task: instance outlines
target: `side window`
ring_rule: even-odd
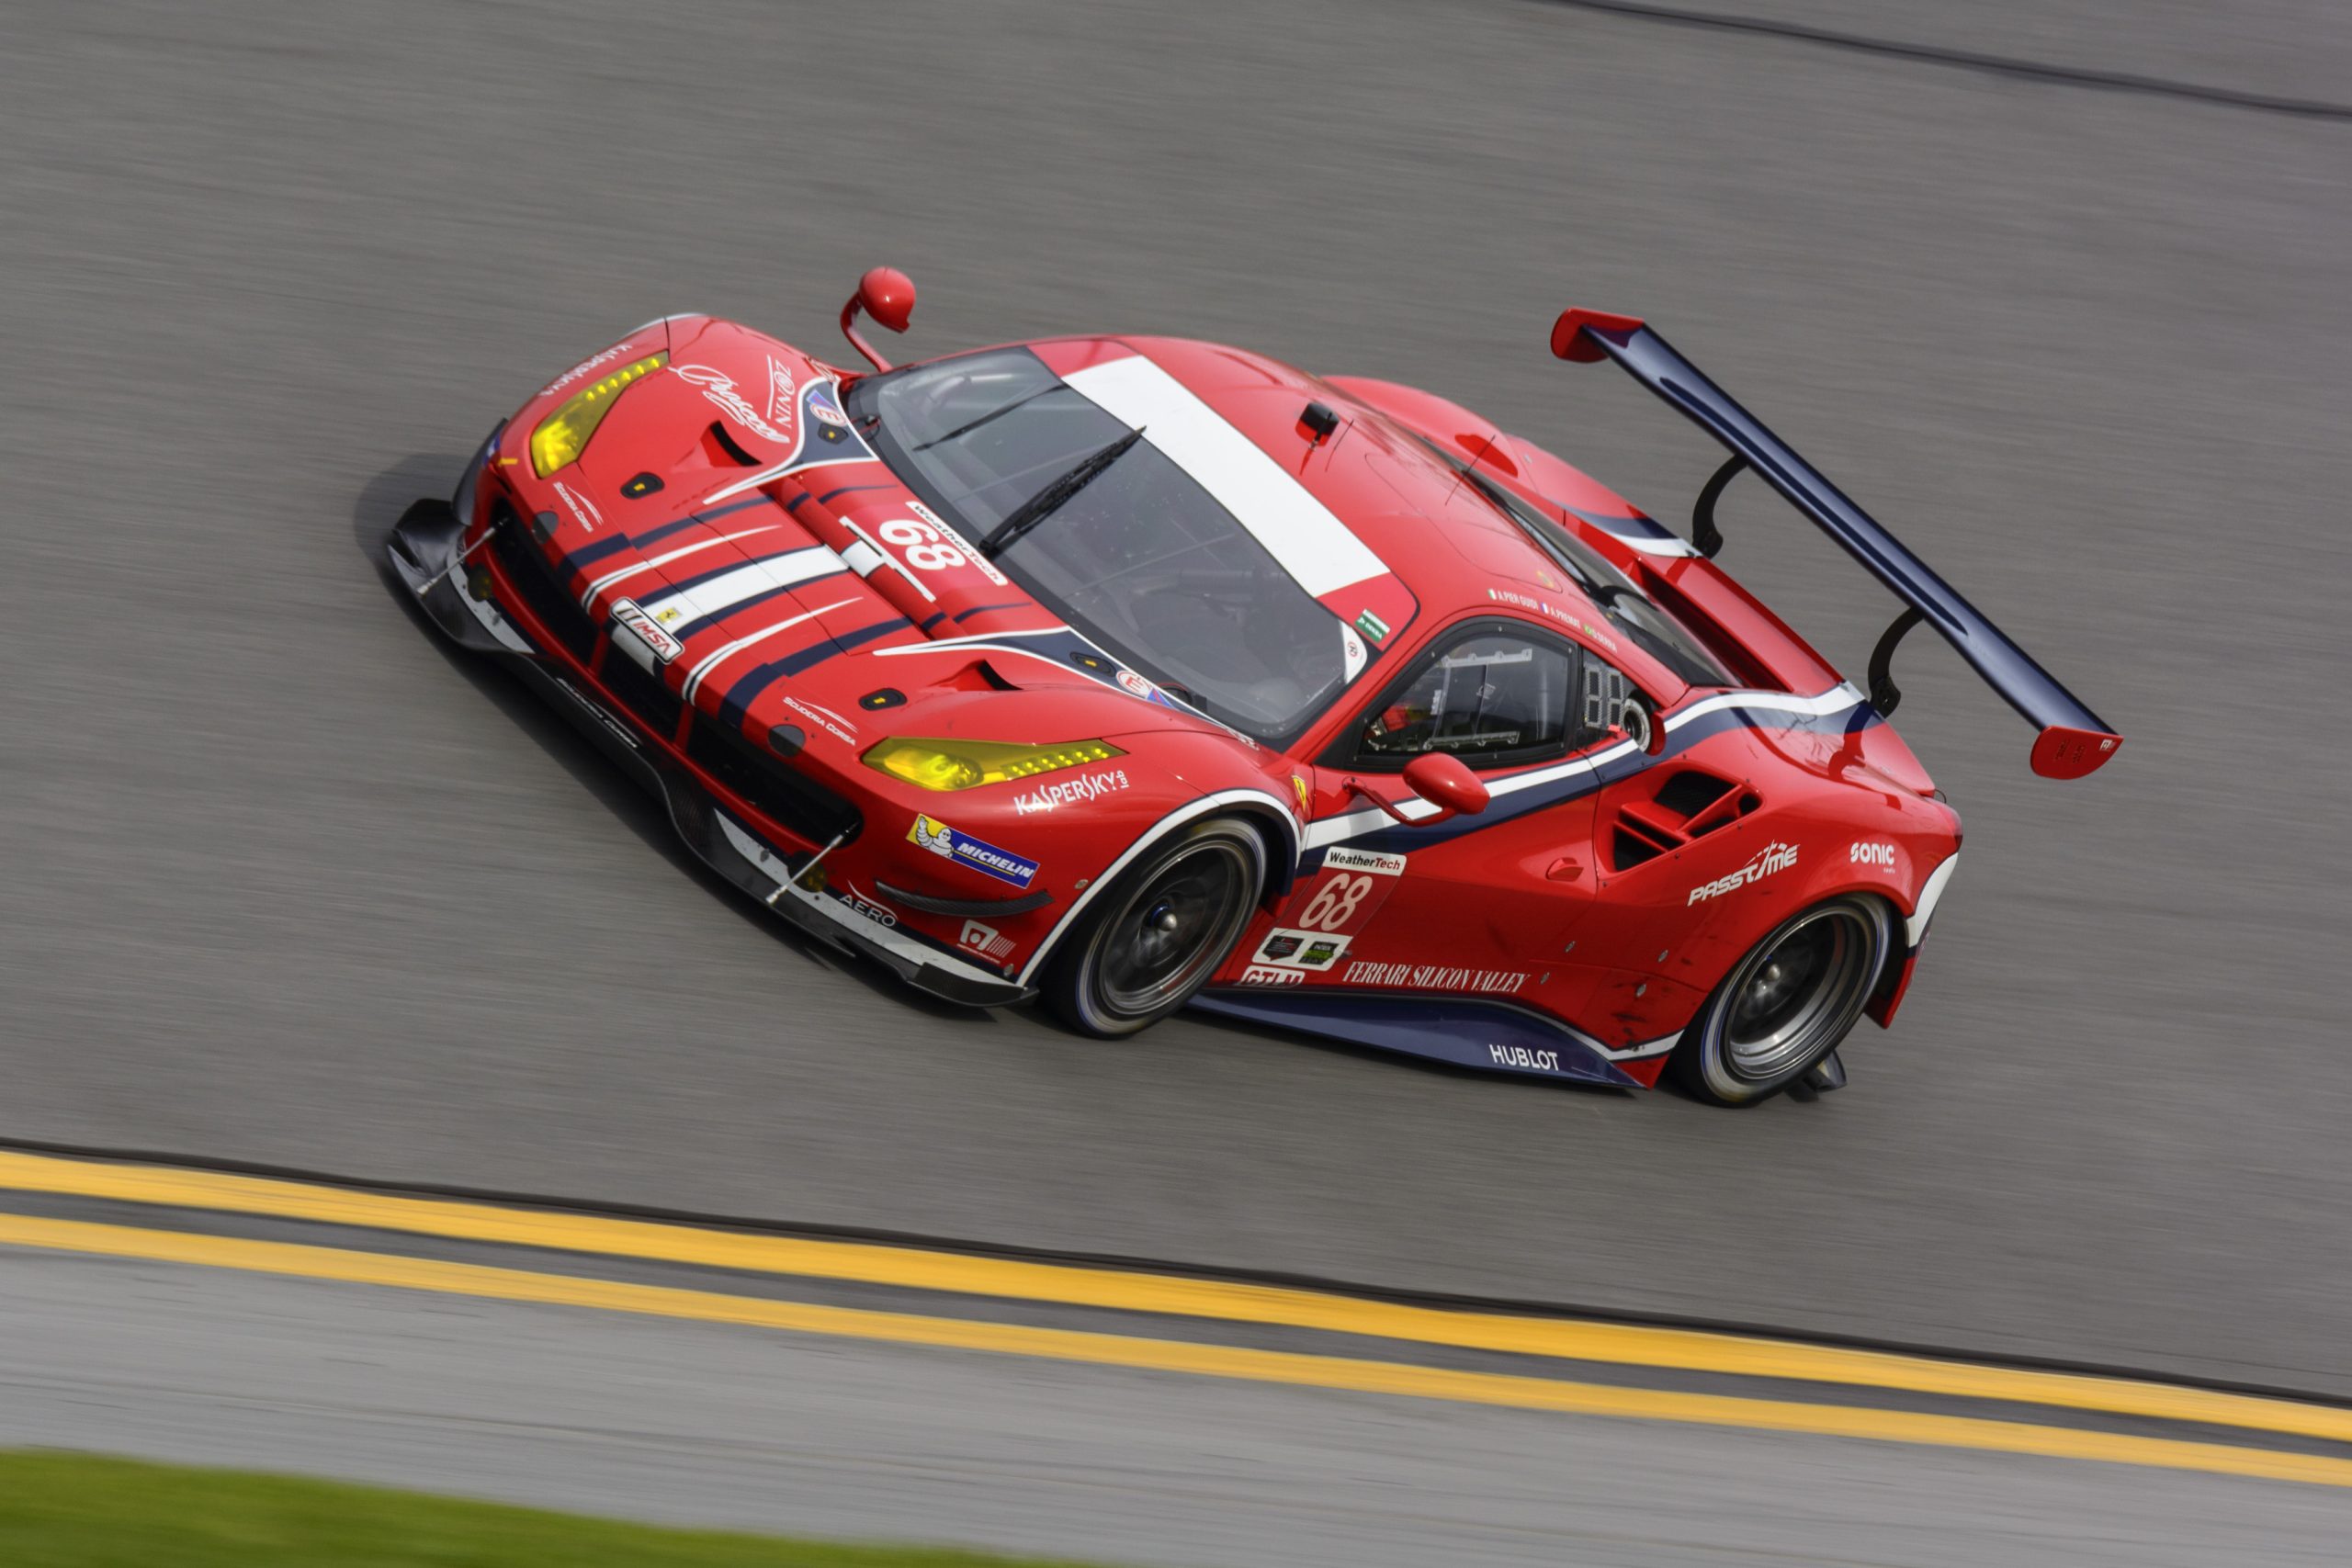
[[[1600,659],[1588,654],[1582,660],[1580,693],[1569,749],[1578,751],[1636,729],[1646,736],[1646,717],[1628,718],[1626,710],[1630,703],[1639,714],[1638,690],[1628,677]]]
[[[1524,761],[1563,752],[1583,708],[1579,665],[1589,663],[1569,648],[1503,631],[1487,630],[1458,639],[1383,701],[1361,732],[1360,753],[1366,759],[1406,759],[1427,752],[1450,751],[1476,763],[1481,759]]]

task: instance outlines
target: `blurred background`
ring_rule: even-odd
[[[1128,4],[121,4],[9,6],[0,65],[0,431],[6,573],[16,607],[0,797],[0,1137],[1233,1269],[2138,1370],[2352,1397],[2346,848],[2346,426],[2352,426],[2352,12],[2310,0],[1917,4],[1699,0],[1713,17],[1542,0]],[[2026,729],[1932,637],[1905,647],[1902,730],[1966,819],[1969,851],[1897,1028],[1856,1037],[1846,1093],[1724,1115],[1672,1097],[1551,1092],[1184,1020],[1109,1048],[1023,1014],[968,1018],[807,950],[693,865],[650,804],[511,682],[446,655],[379,575],[383,532],[537,384],[649,316],[707,310],[834,355],[839,305],[873,264],[903,267],[922,288],[908,355],[1077,329],[1191,334],[1432,389],[1556,451],[1677,526],[1719,454],[1625,378],[1552,360],[1547,325],[1569,303],[1644,315],[1892,527],[2129,738],[2113,766],[2071,785],[2029,775]],[[1322,1561],[1313,1521],[1211,1529],[1202,1489],[1174,1484],[1006,1511],[816,1509],[820,1527],[1167,1562]],[[1762,488],[1731,490],[1724,563],[1854,676],[1894,603]],[[1682,1561],[1644,1535],[1636,1483],[1514,1505],[1521,1531],[1455,1560],[1560,1561],[1570,1524],[1593,1561]],[[1881,1456],[1871,1561],[1927,1561],[1955,1538],[1905,1523],[1923,1475]],[[1789,1518],[1762,1478],[1692,1518],[1770,1517],[1781,1549],[1854,1545],[1822,1499]],[[1198,1387],[1136,1471],[1240,1442]],[[1398,1450],[1552,1439],[1458,1429],[1418,1407]],[[447,1483],[381,1437],[334,1472]],[[618,1511],[795,1526],[688,1492]],[[1397,1462],[1385,1506],[1463,1486]],[[119,1273],[17,1294],[78,1312]],[[722,1344],[676,1353],[716,1385],[740,1374]],[[1093,1454],[1144,1428],[1090,1404]],[[293,1464],[259,1416],[238,1459]],[[567,1500],[521,1473],[503,1494]]]

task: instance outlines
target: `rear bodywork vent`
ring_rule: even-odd
[[[1758,795],[1735,782],[1701,770],[1684,768],[1667,775],[1648,798],[1630,798],[1619,809],[1611,835],[1612,868],[1622,872],[1669,852],[1760,807]]]
[[[1655,800],[1659,807],[1686,819],[1695,817],[1734,787],[1731,782],[1695,769],[1683,769],[1674,773],[1656,793]]]

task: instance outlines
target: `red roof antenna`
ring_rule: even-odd
[[[887,266],[869,269],[862,276],[857,290],[842,307],[841,327],[851,344],[879,371],[892,368],[855,330],[854,320],[861,309],[879,324],[896,334],[906,332],[916,299],[915,287],[904,272]]]

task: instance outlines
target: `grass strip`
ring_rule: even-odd
[[[934,1549],[854,1545],[654,1527],[400,1491],[275,1475],[177,1466],[51,1450],[0,1450],[0,1563],[30,1568],[1079,1568],[1075,1565]]]

